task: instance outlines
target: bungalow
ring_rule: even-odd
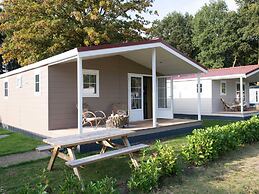
[[[201,114],[205,116],[211,116],[248,117],[252,115],[257,114],[258,111],[251,107],[250,104],[249,88],[256,83],[259,79],[259,65],[247,65],[243,66],[215,69],[209,69],[207,74],[203,73],[200,74],[201,111]],[[174,110],[175,114],[185,115],[189,115],[196,114],[197,90],[197,80],[196,75],[192,74],[187,75],[174,76],[173,86],[174,90],[173,94],[174,96]]]
[[[103,110],[107,115],[111,114],[111,106],[115,103],[121,103],[127,106],[130,121],[142,121],[150,118],[153,128],[159,124],[157,118],[167,118],[173,119],[174,111],[172,93],[171,75],[175,75],[191,73],[206,73],[206,68],[187,57],[161,40],[156,39],[138,42],[134,42],[77,48],[68,51],[13,71],[0,75],[0,123],[6,128],[11,127],[35,132],[62,129],[77,128],[79,133],[83,133],[82,118],[83,104],[87,104],[94,110]]]

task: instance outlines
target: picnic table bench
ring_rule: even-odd
[[[81,134],[46,139],[42,140],[48,145],[41,146],[35,149],[40,152],[43,151],[51,151],[51,157],[48,164],[48,170],[52,170],[55,160],[58,157],[66,161],[66,165],[73,168],[75,174],[81,181],[81,178],[78,167],[92,163],[102,160],[112,158],[116,156],[123,155],[129,155],[132,162],[135,167],[138,167],[138,164],[132,153],[140,150],[149,146],[145,144],[140,144],[131,146],[127,136],[135,132],[134,131],[117,129],[103,129],[99,130],[91,131]],[[92,143],[97,143],[103,146],[99,154],[84,157],[80,159],[76,159],[75,152],[76,147],[79,145],[91,144]],[[112,142],[112,140],[121,138],[124,145],[118,145]],[[116,149],[111,151],[107,151],[108,147]],[[67,155],[59,150],[67,150]]]

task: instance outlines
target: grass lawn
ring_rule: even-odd
[[[258,166],[259,164],[259,143],[248,146],[229,154],[219,161],[220,162],[211,163],[208,167],[192,168],[186,170],[179,176],[165,179],[162,183],[162,189],[153,193],[234,193],[238,192],[245,193],[259,191],[259,187],[257,184],[259,180],[259,176],[256,176],[259,170]],[[42,173],[43,169],[47,167],[48,159],[44,159],[36,161],[22,164],[5,168],[0,168],[0,191],[7,191],[7,193],[18,193],[18,189],[27,184],[33,184]],[[129,160],[127,156],[123,156],[112,159],[102,161],[89,165],[83,169],[80,170],[84,181],[98,180],[107,176],[116,178],[118,181],[118,186],[124,190],[126,187],[126,181],[130,175]],[[62,182],[66,172],[72,173],[71,169],[65,166],[64,161],[58,158],[52,172],[47,172],[50,181],[50,185],[57,187]],[[186,142],[186,137],[184,136],[165,141],[165,143],[170,144],[178,151]],[[203,126],[212,126],[218,124],[228,123],[231,121],[205,121]],[[36,142],[31,149],[35,148],[38,141]],[[14,142],[13,146],[18,144]]]
[[[10,136],[0,139],[0,156],[7,155],[15,153],[24,152],[32,150],[34,150],[37,146],[38,145],[42,144],[42,141],[40,140],[29,137],[20,133],[11,132],[7,130],[1,129],[0,130],[0,135],[4,135],[6,134]]]
[[[203,194],[201,193],[211,193],[215,194],[228,193],[259,193],[259,174],[259,143],[251,145],[248,145],[235,151],[229,153],[218,161],[210,164],[206,167],[194,167],[186,169],[180,176],[165,179],[162,184],[162,188],[158,191],[153,193],[161,194],[170,193],[188,194],[191,193]]]

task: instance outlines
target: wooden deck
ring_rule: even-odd
[[[229,111],[224,111],[211,114],[211,116],[218,116],[233,117],[238,117],[242,118],[246,117],[250,117],[254,115],[259,115],[259,111],[257,110],[248,110],[246,111],[242,112],[244,113]]]
[[[121,129],[124,130],[132,130],[137,132],[130,136],[138,136],[157,133],[170,131],[174,130],[178,130],[190,128],[196,128],[200,127],[202,122],[200,121],[195,120],[191,119],[180,119],[176,118],[178,119],[158,119],[158,126],[153,128],[152,124],[152,120],[147,120],[135,122],[130,122],[129,127],[123,128]],[[36,135],[38,134],[39,136],[44,137],[57,137],[71,135],[78,134],[78,132],[77,128],[70,128],[68,129],[64,129],[40,131],[28,131],[30,134],[30,132]],[[104,128],[105,127],[93,128],[89,127],[85,127],[84,129],[83,127],[83,133],[89,132],[90,131],[94,131],[103,130]]]

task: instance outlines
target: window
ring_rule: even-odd
[[[240,102],[240,83],[236,83],[236,101],[239,102]],[[243,83],[243,101],[245,101],[245,89],[246,91],[245,87],[245,83]]]
[[[84,97],[99,97],[99,71],[97,70],[83,70],[83,93]]]
[[[220,94],[222,95],[226,95],[227,91],[226,85],[226,81],[221,81],[220,86]]]
[[[41,89],[40,86],[41,88],[40,81],[41,81],[40,78],[41,77],[39,72],[37,72],[39,71],[35,72],[34,79],[34,91],[35,95],[40,95],[40,91]]]
[[[171,80],[166,78],[158,78],[158,108],[170,108],[171,106]]]
[[[7,85],[9,85],[8,81],[4,81],[4,97],[8,97],[9,93],[9,86]]]
[[[22,76],[20,75],[19,74],[16,78],[16,88],[22,88]]]
[[[202,93],[202,84],[200,84],[200,93]],[[198,94],[198,84],[196,84],[196,90]]]

